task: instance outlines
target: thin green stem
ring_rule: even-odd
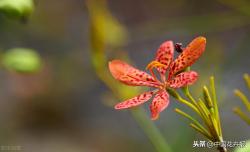
[[[250,92],[250,76],[248,74],[244,74],[244,76],[243,77],[246,83],[249,90]]]
[[[200,115],[200,113],[198,109],[197,110],[197,106],[196,108],[193,104],[186,100],[182,98],[178,99],[176,99],[189,107],[198,114]]]
[[[200,112],[199,111],[193,104],[182,98],[180,98],[179,101],[190,107],[192,109],[198,114],[200,115]],[[177,98],[177,100],[178,100],[178,99]]]
[[[131,112],[133,116],[139,125],[143,130],[145,132],[149,139],[155,147],[158,152],[172,152],[171,148],[170,147],[166,142],[163,136],[158,129],[150,119],[148,119],[147,115],[144,109],[139,107],[138,108],[131,110]]]
[[[213,129],[215,137],[219,138],[220,137],[219,132],[218,123],[215,119],[211,114],[207,115],[209,116],[210,121],[212,124]],[[218,138],[217,140],[219,140]]]
[[[190,123],[190,127],[191,127],[202,134],[210,140],[212,140],[212,137],[211,137],[207,134],[204,133],[202,129],[199,128],[199,127],[192,123]]]
[[[168,88],[167,90],[171,96],[172,96],[178,101],[188,106],[189,107],[198,114],[200,115],[200,113],[196,106],[194,105],[190,102],[182,98],[179,93],[172,89]]]
[[[241,0],[236,0],[238,1],[232,0],[216,0],[219,2],[227,6],[232,8],[233,9],[246,15],[250,16],[250,12],[249,10],[250,8],[249,3],[250,5],[249,1]]]
[[[199,132],[200,132],[211,140],[212,138],[211,134],[195,119],[186,113],[181,110],[177,108],[176,107],[175,111],[180,114],[194,122],[194,123],[196,127],[194,128],[198,128]],[[191,125],[191,127],[194,127],[194,125]]]
[[[203,93],[204,101],[205,101],[208,108],[209,109],[213,108],[213,105],[211,97],[207,87],[205,85],[203,88]]]
[[[249,112],[250,110],[250,101],[248,99],[240,90],[236,89],[237,90],[234,90],[235,95],[238,96],[246,107]]]
[[[210,90],[211,88],[213,102],[214,108],[215,113],[214,113],[216,121],[218,122],[219,134],[222,138],[222,131],[220,122],[220,118],[219,113],[217,99],[215,85],[214,81],[214,77],[212,75],[210,78]]]
[[[210,132],[211,135],[212,133],[213,139],[215,139],[215,135],[217,134],[214,134],[215,132],[214,128],[210,120],[209,121],[209,117],[208,113],[204,108],[201,103],[201,101],[197,102],[197,107],[199,110],[201,114],[201,117],[203,121],[209,130]]]
[[[184,92],[184,93],[189,100],[196,106],[197,106],[197,103],[191,95],[189,91],[189,90],[188,86],[187,86]]]
[[[234,113],[236,114],[242,119],[249,125],[250,125],[250,118],[243,112],[242,111],[240,108],[237,107],[233,109]]]
[[[210,122],[209,117],[209,112],[207,108],[203,102],[202,101],[196,102],[195,100],[189,91],[189,89],[187,88],[184,90],[183,91],[184,93],[188,99],[192,101],[192,105],[191,103],[187,101],[187,102],[195,107],[196,110],[197,108],[197,113],[199,114],[203,121],[206,125],[210,131],[210,133],[213,133],[215,136],[216,134],[214,134],[215,133],[215,130],[214,130],[212,122]],[[213,140],[214,136],[213,138],[209,138],[212,140]]]

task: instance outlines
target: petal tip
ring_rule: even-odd
[[[109,69],[112,75],[115,79],[117,79],[122,75],[124,74],[125,70],[125,64],[123,63],[126,63],[120,60],[113,60],[108,62],[109,66],[108,64],[109,68]]]
[[[118,105],[120,104],[116,104],[114,107],[114,109],[118,110],[122,108]]]
[[[206,38],[201,36],[197,38],[197,43],[199,47],[200,45],[201,49],[200,51],[202,52],[200,53],[204,52],[206,45]]]
[[[200,46],[202,49],[199,51],[204,51],[206,43],[206,38],[202,36],[198,36],[200,37],[196,37],[191,43],[192,45],[190,46],[195,46],[196,47]]]
[[[159,118],[159,114],[153,114],[155,115],[151,115],[151,120],[155,121],[156,120]]]
[[[198,77],[198,73],[194,71],[190,71],[191,76],[194,77]]]
[[[202,36],[199,36],[198,39],[201,43],[206,43],[206,38]]]

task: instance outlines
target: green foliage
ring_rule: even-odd
[[[243,147],[238,147],[233,151],[236,152],[249,152],[250,150],[250,140],[248,140],[247,142],[246,140],[246,145]]]
[[[195,100],[189,91],[188,87],[182,90],[185,95],[188,99],[189,100],[187,100],[183,98],[179,95],[172,95],[174,93],[170,93],[173,97],[174,97],[180,102],[188,106],[189,107],[200,116],[203,122],[204,126],[190,115],[179,109],[175,109],[176,112],[187,118],[191,121],[190,126],[197,131],[203,135],[209,140],[215,142],[222,142],[223,140],[221,125],[219,114],[219,110],[218,109],[216,92],[215,88],[214,77],[210,77],[210,89],[208,89],[206,85],[203,88],[203,97],[204,101],[201,99]],[[224,148],[219,146],[218,149],[223,152],[228,151]],[[179,94],[176,91],[175,94]]]
[[[113,47],[119,46],[123,45],[127,38],[127,32],[125,28],[116,18],[112,16],[111,12],[108,10],[107,5],[105,1],[98,1],[92,0],[87,3],[87,4],[89,11],[91,22],[92,38],[97,35],[98,35],[99,39],[103,41],[106,45],[110,45]]]
[[[250,118],[249,114],[250,110],[250,102],[246,95],[241,91],[237,89],[236,90],[235,88],[234,93],[238,98],[239,96],[239,98],[245,106],[248,112],[243,112],[243,110],[242,109],[238,107],[234,107],[233,110],[235,114],[236,114],[249,125],[250,125]],[[243,78],[245,79],[245,82],[247,86],[249,89],[250,91],[250,76],[248,74],[244,74]]]
[[[39,54],[37,54],[35,50],[30,49],[26,48],[15,48],[7,51],[3,56],[2,61],[5,68],[10,70],[13,71],[24,73],[31,73],[39,71],[41,67],[41,60]]]
[[[33,0],[1,0],[0,3],[0,12],[4,13],[6,16],[14,18],[25,18],[27,17],[33,12],[34,8],[34,4]]]

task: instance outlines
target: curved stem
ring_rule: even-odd
[[[249,125],[250,125],[250,119],[239,107],[235,107],[233,110],[235,114],[236,114]]]
[[[158,129],[150,119],[148,119],[147,115],[144,109],[139,107],[138,108],[131,110],[131,112],[133,116],[139,125],[143,130],[146,134],[151,142],[155,147],[158,152],[172,152],[171,148],[170,147],[167,143],[162,135]]]
[[[176,107],[175,111],[180,114],[189,119],[194,122],[189,125],[201,133],[209,139],[212,140],[212,136],[199,122],[195,119],[186,113],[177,108]]]
[[[246,75],[245,73],[243,77],[250,92],[250,77],[246,72]]]
[[[186,105],[189,107],[198,114],[200,115],[200,113],[196,106],[193,105],[193,104],[186,100],[182,98],[181,98],[177,99],[177,100]]]
[[[196,106],[194,105],[190,102],[182,98],[179,94],[179,93],[174,90],[173,89],[167,88],[167,92],[178,101],[188,106],[189,107],[198,114],[200,115],[200,113]]]
[[[236,96],[238,96],[246,107],[249,112],[250,110],[250,101],[248,99],[240,90],[236,89],[234,92]]]

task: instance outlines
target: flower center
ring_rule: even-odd
[[[158,80],[153,70],[154,68],[158,69],[159,68],[164,68],[167,66],[159,62],[154,60],[154,61],[151,62],[147,65],[146,69],[148,69],[153,77],[155,77],[153,78],[157,81],[159,81],[157,82],[161,84],[159,88],[161,89],[165,89],[167,86],[165,81],[166,81],[165,75],[164,75],[160,73],[161,81]]]

